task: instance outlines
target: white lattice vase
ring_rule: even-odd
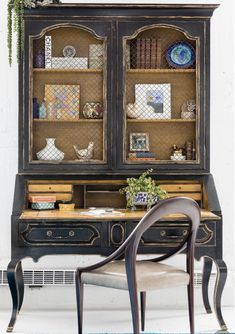
[[[46,146],[42,150],[37,153],[37,156],[38,160],[43,160],[56,161],[60,161],[64,159],[64,153],[55,146],[55,138],[46,138]]]

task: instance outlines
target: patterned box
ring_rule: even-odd
[[[87,69],[88,67],[88,58],[86,57],[52,57],[52,68],[65,69]]]
[[[79,119],[80,92],[80,85],[45,85],[45,99],[48,106],[49,103],[53,110],[54,114],[58,120],[74,120]]]

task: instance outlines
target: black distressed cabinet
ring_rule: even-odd
[[[37,262],[43,255],[56,254],[98,254],[106,256],[118,247],[131,232],[145,211],[127,212],[125,199],[119,192],[128,176],[136,176],[148,168],[153,168],[153,178],[172,196],[189,196],[199,203],[202,212],[195,256],[197,260],[204,258],[202,295],[206,311],[211,312],[208,293],[208,286],[213,260],[217,269],[217,279],[214,296],[215,311],[221,328],[227,330],[221,311],[221,298],[228,271],[222,257],[222,214],[213,178],[210,172],[209,150],[210,142],[210,18],[217,5],[89,4],[62,4],[34,9],[24,9],[25,46],[19,67],[19,170],[16,178],[12,220],[12,257],[7,273],[13,301],[12,315],[7,331],[12,331],[23,302],[24,286],[22,260],[28,256]],[[160,222],[144,235],[139,251],[143,253],[164,252],[177,244],[185,234],[187,223],[183,217],[174,217]],[[31,196],[56,196],[56,206],[55,210],[32,210]],[[123,210],[121,216],[89,217],[82,213],[90,207],[114,207]],[[75,209],[70,211],[58,210],[59,203],[75,203]],[[178,228],[173,224],[177,220]]]

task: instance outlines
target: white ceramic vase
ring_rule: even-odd
[[[37,156],[38,160],[43,160],[56,161],[60,161],[64,159],[64,153],[55,146],[55,138],[46,138],[46,146],[42,150],[37,153]]]

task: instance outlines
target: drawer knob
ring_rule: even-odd
[[[165,230],[161,230],[160,233],[160,234],[162,237],[166,235],[166,231]]]
[[[76,234],[75,233],[72,229],[70,232],[69,230],[69,236],[72,237]]]
[[[52,231],[50,230],[48,230],[46,234],[47,234],[48,237],[51,237],[52,235]]]

